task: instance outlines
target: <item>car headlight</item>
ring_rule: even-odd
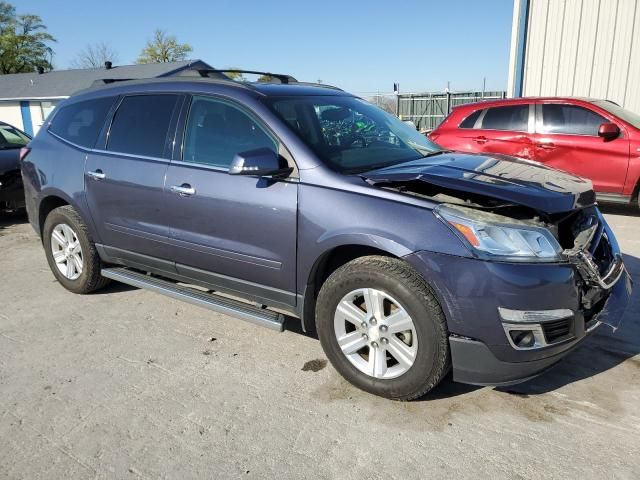
[[[483,258],[493,258],[505,261],[560,261],[561,246],[549,230],[543,227],[533,226],[517,220],[476,209],[447,205],[440,205],[434,209],[434,213],[446,224],[467,244],[476,255]]]

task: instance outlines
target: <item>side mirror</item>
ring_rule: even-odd
[[[616,124],[607,122],[609,123],[604,123],[600,125],[598,132],[598,136],[601,137],[605,140],[612,140],[619,137],[620,133],[620,128]]]
[[[232,175],[266,176],[281,177],[288,176],[292,170],[287,164],[285,160],[272,150],[267,148],[262,148],[244,152],[236,154],[231,163],[228,173]]]

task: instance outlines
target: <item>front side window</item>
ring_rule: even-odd
[[[528,132],[529,110],[529,105],[515,105],[489,108],[486,113],[482,121],[481,129]]]
[[[303,141],[316,153],[321,160],[335,170],[345,174],[363,172],[421,158],[442,149],[413,128],[379,108],[363,100],[348,96],[296,96],[294,97],[276,97],[264,100],[267,104],[290,128]]]
[[[121,153],[160,158],[165,157],[165,147],[171,118],[179,95],[165,94],[139,95],[125,97],[120,104],[116,112],[110,129],[107,146],[107,150]]]
[[[542,104],[542,118],[541,133],[554,134],[584,135],[597,136],[599,128],[601,124],[607,122],[605,118],[587,109],[578,106],[562,104]]]
[[[236,154],[261,148],[268,148],[278,153],[278,144],[261,126],[258,122],[247,113],[235,106],[227,102],[207,97],[194,97],[190,110],[186,127],[183,151],[183,161],[193,163],[204,164],[224,168],[228,168]]]
[[[49,131],[68,141],[86,148],[93,148],[102,129],[108,112],[115,101],[115,97],[105,97],[80,102],[67,105],[61,107],[54,117],[49,128]]]
[[[24,133],[15,128],[9,125],[0,125],[0,150],[20,148],[24,146],[29,142],[30,138]]]

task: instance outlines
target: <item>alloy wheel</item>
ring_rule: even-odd
[[[408,371],[415,362],[418,346],[417,337],[414,322],[408,313],[398,301],[383,291],[370,288],[362,288],[351,292],[344,296],[338,304],[334,317],[334,330],[338,344],[343,353],[358,370],[374,378],[387,379],[399,377]]]
[[[65,224],[58,224],[53,229],[51,235],[51,248],[54,261],[60,273],[69,280],[75,280],[82,274],[83,268],[83,262],[82,251],[79,239],[77,235],[69,225]]]

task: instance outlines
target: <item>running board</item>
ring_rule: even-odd
[[[284,315],[280,313],[247,303],[222,296],[214,293],[210,293],[179,284],[173,281],[145,274],[126,268],[107,268],[100,271],[103,276],[129,285],[150,290],[161,294],[224,314],[236,317],[278,331],[282,331],[284,327]]]

